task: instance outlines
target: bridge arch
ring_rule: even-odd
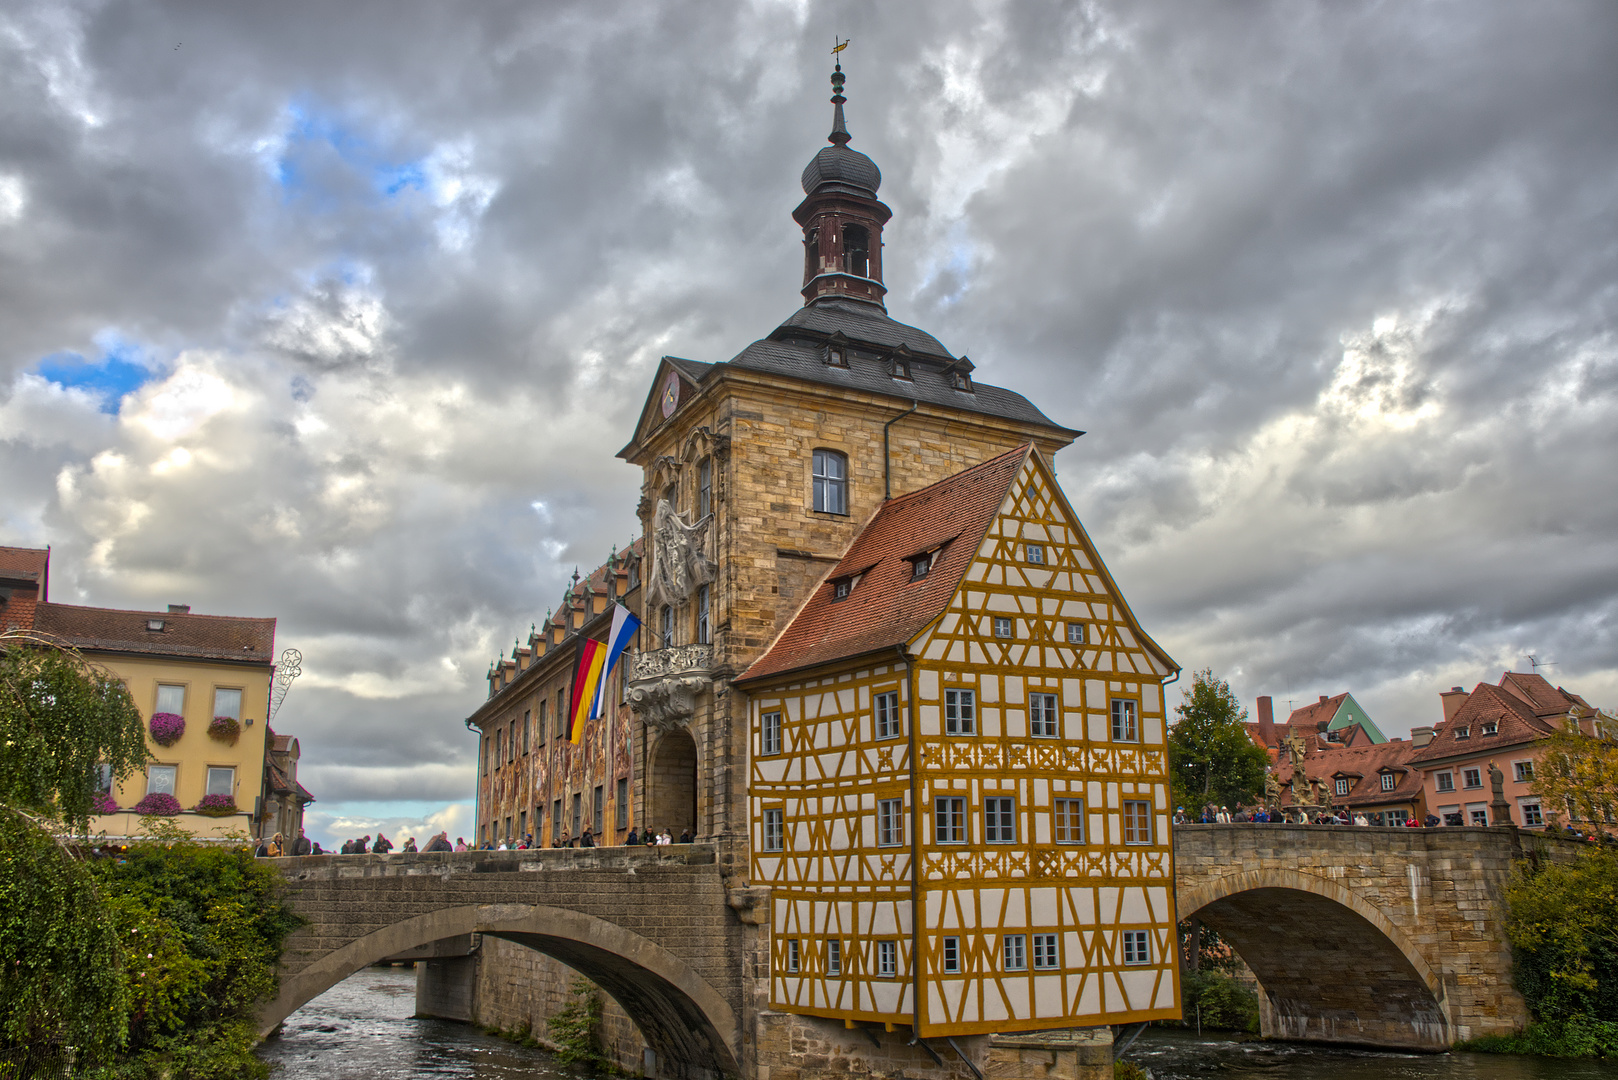
[[[1180,919],[1196,918],[1218,932],[1255,974],[1261,986],[1260,1005],[1265,1033],[1277,1037],[1446,1050],[1453,1040],[1445,982],[1414,941],[1376,906],[1335,880],[1295,869],[1269,868],[1221,875],[1176,893]]]
[[[447,907],[406,919],[366,934],[321,957],[303,969],[282,977],[279,995],[261,1014],[261,1032],[267,1035],[299,1007],[352,974],[393,955],[437,941],[470,933],[494,936],[533,948],[579,971],[616,1000],[635,1021],[660,1061],[690,1076],[739,1076],[741,1035],[739,1018],[722,996],[684,961],[655,943],[620,926],[581,912],[538,904],[507,903]]]

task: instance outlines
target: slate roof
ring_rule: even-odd
[[[959,585],[1032,448],[1027,444],[929,486],[885,502],[857,536],[842,559],[813,592],[771,647],[735,680],[737,684],[891,648],[911,640],[941,614]],[[942,546],[927,576],[913,581],[910,557]],[[855,574],[863,575],[845,599],[834,602],[832,581]]]
[[[80,649],[269,664],[273,659],[275,618],[253,618],[170,612],[132,611],[41,602],[35,611],[34,630],[64,639]],[[164,628],[158,632],[147,629],[148,620],[163,620]]]
[[[1550,685],[1542,676],[1507,672],[1499,685],[1479,683],[1451,718],[1435,726],[1431,743],[1416,752],[1414,760],[1428,762],[1490,751],[1498,748],[1534,742],[1557,731],[1559,722],[1575,705],[1588,709],[1582,698]],[[1496,734],[1484,734],[1484,725],[1491,722],[1497,725]],[[1457,731],[1465,728],[1469,737],[1457,738]]]

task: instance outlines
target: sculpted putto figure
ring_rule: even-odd
[[[711,514],[694,524],[686,524],[667,501],[659,499],[654,513],[653,528],[652,560],[647,582],[647,595],[653,604],[673,604],[685,600],[700,586],[712,581],[715,567],[706,550]]]

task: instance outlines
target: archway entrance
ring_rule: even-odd
[[[1409,943],[1391,925],[1377,926],[1366,915],[1316,892],[1284,887],[1260,887],[1232,893],[1205,903],[1182,896],[1180,917],[1200,919],[1233,948],[1258,979],[1261,1030],[1265,1037],[1444,1050],[1451,1044],[1448,1018],[1439,996],[1443,989]]]
[[[690,733],[685,728],[676,728],[663,734],[656,745],[648,778],[649,796],[646,826],[656,829],[667,829],[676,839],[688,828],[694,836],[698,834],[697,799],[697,751]]]

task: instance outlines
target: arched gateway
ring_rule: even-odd
[[[695,847],[679,849],[615,849],[502,852],[280,860],[295,909],[310,922],[290,940],[283,958],[279,996],[262,1013],[261,1029],[268,1034],[298,1007],[365,966],[436,942],[476,933],[525,945],[577,969],[616,1000],[634,1020],[659,1061],[659,1075],[698,1078],[740,1075],[741,1024],[737,996],[741,958],[712,849]]]

